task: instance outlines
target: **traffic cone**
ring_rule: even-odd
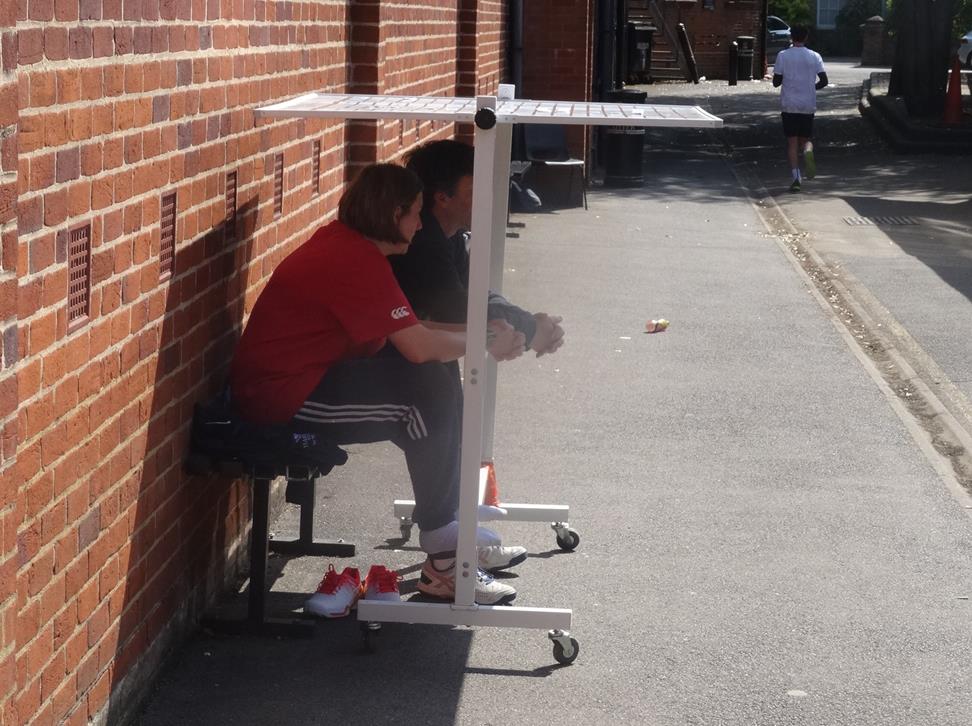
[[[943,125],[957,125],[961,123],[962,117],[961,82],[961,66],[959,58],[956,53],[953,57],[952,66],[948,84],[943,116]]]
[[[494,465],[492,461],[482,462],[482,466],[487,469],[487,478],[482,501],[483,505],[495,507],[500,507],[498,485]]]

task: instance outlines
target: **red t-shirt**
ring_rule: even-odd
[[[231,371],[231,388],[235,403],[246,419],[262,423],[286,422],[292,418],[332,364],[346,359],[373,355],[383,347],[389,334],[419,323],[397,283],[387,259],[372,242],[337,220],[323,227],[280,263],[256,302],[233,359]]]

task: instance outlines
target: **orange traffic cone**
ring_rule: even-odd
[[[953,57],[952,66],[948,84],[943,116],[943,125],[957,125],[961,123],[962,117],[961,82],[961,66],[959,58],[956,53]]]
[[[487,479],[484,492],[482,504],[495,507],[500,507],[498,485],[494,465],[492,461],[482,462],[482,466],[487,468]]]

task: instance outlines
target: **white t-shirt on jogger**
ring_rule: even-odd
[[[802,46],[794,46],[779,52],[774,65],[774,74],[783,76],[781,95],[781,107],[783,112],[791,113],[812,114],[816,112],[816,84],[818,74],[825,71],[823,61],[819,53]]]

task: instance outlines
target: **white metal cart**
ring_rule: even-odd
[[[456,593],[454,603],[358,601],[358,619],[366,623],[396,622],[547,629],[557,662],[572,664],[579,650],[577,641],[570,636],[571,614],[570,609],[490,606],[474,603],[478,559],[476,535],[481,497],[481,463],[491,458],[496,385],[496,364],[486,353],[488,290],[501,291],[503,273],[512,131],[514,123],[701,128],[720,127],[723,121],[696,106],[513,100],[510,87],[501,86],[501,97],[485,96],[474,98],[361,95],[312,93],[256,110],[256,118],[300,117],[373,120],[427,120],[475,124],[474,192],[467,319],[467,340],[463,379],[464,397]],[[491,518],[521,521],[552,521],[560,546],[567,550],[576,546],[577,536],[568,526],[569,508],[564,505],[501,504],[506,513]],[[396,500],[395,511],[404,526],[410,526],[412,501]]]

